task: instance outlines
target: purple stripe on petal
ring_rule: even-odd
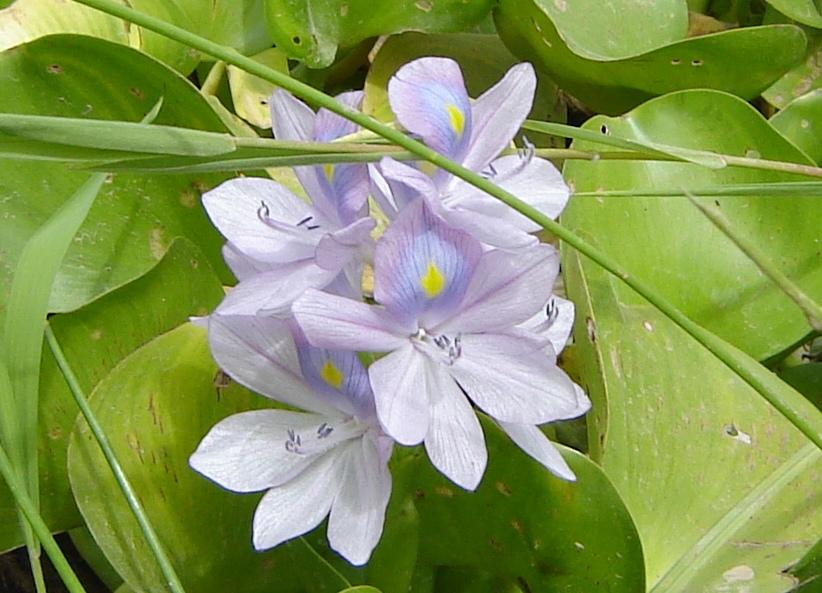
[[[433,324],[451,314],[461,301],[482,252],[480,244],[468,234],[449,226],[433,214],[423,200],[418,200],[406,208],[378,242],[375,251],[375,298],[398,319],[409,320],[417,319],[426,326]]]
[[[355,352],[321,349],[310,345],[295,321],[292,328],[303,377],[317,391],[328,395],[328,400],[339,404],[338,408],[343,411],[354,414],[365,420],[373,411],[373,398],[370,385],[366,371]]]
[[[428,57],[415,60],[401,67],[388,83],[388,94],[391,107],[401,125],[411,132],[418,135],[432,148],[456,160],[461,160],[471,134],[472,120],[471,108],[459,64],[448,58]]]

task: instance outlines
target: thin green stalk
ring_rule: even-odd
[[[46,322],[45,333],[47,342],[70,390],[79,408],[90,428],[128,504],[138,523],[147,543],[152,551],[164,576],[170,588],[173,593],[186,593],[167,554],[136,495],[121,466],[105,433],[93,413],[87,401],[82,389],[67,360],[49,324]]]
[[[300,536],[299,539],[310,551],[318,560],[318,561],[328,569],[336,576],[340,579],[344,587],[350,587],[352,586],[349,580],[327,560],[307,541],[305,537]]]
[[[752,241],[747,237],[737,232],[731,223],[719,208],[703,202],[691,195],[686,195],[691,203],[697,208],[724,234],[744,253],[751,259],[762,272],[766,275],[802,310],[813,330],[822,332],[822,307],[811,298],[772,262],[764,252]]]
[[[771,389],[768,385],[769,380],[758,371],[759,365],[722,340],[692,321],[644,282],[632,276],[610,257],[586,242],[579,236],[482,176],[461,166],[440,153],[365,114],[349,108],[326,94],[242,55],[234,49],[220,45],[151,16],[133,10],[112,0],[74,0],[80,3],[97,9],[153,31],[224,61],[272,83],[317,106],[322,107],[372,131],[500,200],[535,222],[623,281],[699,342],[749,384],[817,445],[822,449],[822,416],[797,393],[790,390]]]
[[[648,197],[684,197],[690,194],[702,197],[731,196],[757,196],[768,197],[785,196],[822,197],[822,182],[813,181],[805,182],[780,182],[716,185],[690,189],[679,188],[675,189],[656,188],[650,189],[583,191],[574,193],[574,198]]]
[[[637,141],[614,137],[594,131],[558,123],[526,120],[522,128],[549,134],[617,147],[669,156],[674,160],[689,162],[712,168],[722,168],[728,166],[783,172],[813,177],[822,177],[822,168],[814,166],[788,162],[738,156],[653,143],[642,143]]]
[[[0,472],[18,507],[38,538],[67,589],[71,593],[86,593],[84,588],[66,559],[42,518],[37,511],[34,504],[27,494],[25,487],[15,471],[5,449],[0,445]]]
[[[201,92],[205,95],[216,95],[218,88],[226,69],[226,64],[222,61],[217,61],[210,70],[201,88]]]

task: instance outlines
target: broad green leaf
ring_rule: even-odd
[[[822,14],[817,4],[812,0],[765,0],[774,8],[786,16],[802,24],[817,28],[822,28]]]
[[[815,89],[822,87],[822,31],[804,27],[808,42],[804,58],[761,94],[772,105],[778,108],[782,108],[795,99]],[[792,23],[792,21],[784,15],[770,8],[765,14],[765,23]],[[794,0],[788,0],[782,3],[793,3]],[[795,0],[802,3],[807,0]]]
[[[466,568],[476,573],[478,581],[489,580],[498,586],[497,591],[520,587],[522,591],[613,592],[644,593],[642,553],[631,518],[610,482],[595,464],[577,452],[560,446],[561,452],[577,476],[577,482],[571,483],[557,479],[521,451],[491,422],[483,422],[489,454],[489,464],[479,488],[473,494],[453,485],[434,469],[420,450],[394,464],[395,492],[407,492],[419,514],[420,523],[419,566]]]
[[[455,59],[459,64],[464,76],[469,96],[477,97],[499,81],[511,66],[518,62],[496,35],[466,33],[444,34],[425,34],[410,32],[390,37],[379,49],[367,74],[364,89],[363,111],[386,122],[394,119],[388,102],[387,85],[390,78],[400,66],[417,58],[425,56],[443,56]],[[543,76],[539,81],[531,117],[542,120],[565,121],[564,104],[559,100],[557,87]]]
[[[791,583],[781,571],[802,555],[822,528],[822,508],[818,486],[822,455],[805,437],[734,373],[638,295],[574,251],[563,250],[566,289],[578,308],[574,334],[583,371],[583,383],[593,400],[595,413],[588,415],[590,448],[620,493],[637,525],[645,553],[649,589],[656,592],[739,591],[738,586],[761,593],[782,593]],[[762,367],[758,367],[773,389],[791,390]],[[627,237],[635,232],[622,224],[628,217],[611,218]],[[683,225],[681,213],[676,211],[667,218]],[[669,243],[665,238],[654,249]]]
[[[221,419],[239,411],[267,405],[267,399],[236,387],[215,384],[216,366],[212,361],[203,329],[187,324],[160,336],[121,362],[94,390],[89,402],[111,441],[112,445],[187,590],[203,593],[231,591],[237,593],[338,591],[347,585],[299,538],[266,553],[255,552],[251,543],[252,515],[260,495],[242,495],[226,491],[190,469],[187,460],[207,431]],[[106,464],[85,424],[81,420],[72,435],[68,463],[72,488],[85,521],[110,562],[133,589],[149,593],[165,593],[168,589]]]
[[[578,10],[588,4],[563,0],[502,0],[495,14],[500,35],[512,52],[546,70],[559,85],[595,111],[613,114],[622,113],[652,96],[690,88],[710,88],[727,91],[746,99],[754,98],[803,58],[807,40],[801,29],[792,25],[777,25],[736,29],[687,39],[681,24],[667,28],[668,11],[647,9],[648,4],[637,0],[612,1],[604,3],[610,10]],[[625,5],[647,14],[627,19],[619,12]],[[660,33],[650,22],[659,21]],[[639,37],[643,37],[648,41],[639,45]]]
[[[106,559],[99,547],[94,540],[90,531],[85,527],[79,527],[68,532],[72,543],[75,547],[84,561],[94,572],[94,573],[105,585],[111,591],[117,590],[119,586],[123,584],[123,580]]]
[[[161,262],[144,276],[72,313],[52,316],[50,323],[82,386],[88,392],[123,358],[155,336],[179,325],[191,315],[203,315],[212,309],[223,295],[220,282],[196,248],[185,240],[175,241]],[[46,348],[40,374],[40,429],[38,435],[40,455],[41,503],[43,516],[53,531],[59,531],[78,526],[81,522],[69,489],[66,473],[66,451],[68,438],[78,411],[60,372]],[[0,485],[0,525],[14,525],[17,519],[14,505],[6,488]],[[0,529],[0,552],[22,544],[21,535],[16,528]]]
[[[201,59],[199,53],[159,35],[131,25],[109,15],[75,3],[61,0],[16,0],[10,7],[0,12],[0,50],[14,47],[50,34],[73,33],[88,35],[132,46],[162,61],[185,74],[189,74]],[[259,51],[269,45],[263,18],[263,0],[134,0],[127,3],[137,10],[160,18],[206,37],[216,42],[232,46],[245,53]]]
[[[822,577],[822,539],[819,539],[813,547],[797,564],[791,567],[789,573],[799,581],[794,589],[790,590],[794,593],[814,593],[818,591]]]
[[[788,368],[780,373],[780,377],[786,382],[808,398],[818,408],[822,411],[822,362],[811,362],[813,363],[802,364]]]
[[[816,89],[790,102],[770,118],[771,125],[802,150],[818,165],[822,164],[822,135],[819,130],[822,126],[822,89]]]
[[[227,74],[233,103],[237,114],[248,122],[260,128],[271,129],[271,116],[268,101],[274,89],[274,85],[242,70],[234,66],[227,66]],[[270,48],[252,57],[257,61],[281,72],[288,73],[288,64],[286,55],[279,48]]]
[[[488,13],[492,6],[491,0],[421,0],[402,2],[391,0],[327,0],[321,3],[313,3],[308,0],[266,0],[266,17],[270,34],[276,46],[293,58],[303,60],[310,68],[322,68],[330,65],[334,60],[338,48],[350,47],[369,37],[411,30],[431,32],[454,32],[463,31],[480,22]]]
[[[563,215],[563,223],[591,238],[625,267],[630,274],[643,278],[692,319],[757,359],[764,359],[789,347],[810,331],[802,311],[692,205],[686,199],[642,197],[605,198],[590,196],[573,199]],[[714,151],[725,154],[807,163],[807,157],[780,135],[749,104],[724,93],[696,90],[671,94],[649,102],[620,118],[594,117],[583,126],[622,138]],[[717,199],[721,208],[738,232],[749,237],[761,237],[761,249],[813,299],[822,296],[822,268],[818,264],[818,231],[822,223],[822,210],[814,196],[769,197],[766,192]],[[645,192],[658,188],[694,188],[730,184],[790,181],[797,177],[785,174],[732,167],[716,170],[685,163],[657,162],[600,162],[566,162],[565,174],[575,191],[622,190]],[[573,146],[584,149],[592,144],[577,141]]]
[[[131,48],[88,37],[64,35],[44,38],[0,53],[0,112],[109,120],[140,121],[161,96],[165,100],[155,123],[225,133],[222,123],[192,85],[172,71]],[[175,237],[186,236],[196,243],[227,281],[230,277],[219,254],[223,240],[208,220],[199,203],[200,192],[220,181],[224,176],[198,175],[154,177],[131,175],[110,176],[65,259],[50,299],[49,311],[68,311],[145,273],[159,261]],[[89,175],[52,163],[1,160],[0,170],[0,310],[7,297],[9,274],[26,239]]]

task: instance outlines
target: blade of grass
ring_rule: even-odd
[[[692,590],[691,580],[737,532],[741,528],[754,516],[758,514],[780,495],[789,484],[804,471],[808,471],[820,458],[820,451],[808,444],[796,453],[755,487],[724,516],[689,550],[678,559],[652,589],[650,593],[683,593]]]
[[[443,169],[505,203],[550,232],[624,282],[710,351],[768,401],[818,447],[822,448],[822,415],[806,399],[777,379],[755,361],[692,321],[642,280],[634,277],[609,256],[584,240],[579,236],[482,176],[463,167],[434,150],[363,113],[351,109],[318,90],[242,55],[232,48],[220,45],[190,32],[110,0],[74,0],[77,2],[119,17],[231,64],[272,83],[317,106],[322,107],[376,133],[396,145]],[[804,167],[801,171],[813,169],[815,176],[822,176],[822,168]],[[801,167],[792,163],[781,163],[788,167]],[[770,161],[761,161],[767,166]]]
[[[88,404],[86,397],[49,324],[46,321],[45,332],[46,340],[58,366],[82,414],[89,426],[129,506],[137,521],[149,547],[154,555],[172,593],[186,593],[166,552],[118,460],[108,439]]]
[[[687,195],[689,201],[698,209],[750,259],[754,262],[759,269],[766,275],[802,310],[813,330],[818,332],[822,331],[822,307],[811,298],[772,262],[764,252],[749,238],[739,233],[721,210],[714,206],[699,200],[693,195]]]
[[[24,246],[13,277],[5,318],[2,351],[4,355],[12,388],[14,408],[7,411],[18,425],[14,435],[4,435],[4,442],[15,456],[11,460],[23,479],[35,507],[39,507],[39,480],[37,456],[39,375],[44,322],[46,318],[50,293],[61,262],[72,240],[83,221],[105,179],[105,174],[94,175],[54,214],[34,234]],[[27,523],[23,521],[23,528],[36,581],[42,579],[39,557],[39,548]]]
[[[654,154],[715,169],[730,166],[783,172],[814,177],[822,177],[822,168],[818,167],[788,162],[737,156],[654,143],[642,143],[563,124],[526,120],[522,128],[568,138],[583,140],[609,146]]]
[[[698,196],[710,197],[731,196],[822,196],[822,182],[809,181],[805,182],[783,182],[740,184],[731,184],[689,189],[678,188],[674,189],[662,188],[650,190],[609,190],[589,192],[576,192],[573,196],[588,198],[633,197],[685,197],[690,194]]]

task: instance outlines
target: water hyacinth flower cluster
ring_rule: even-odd
[[[365,564],[380,539],[392,485],[388,463],[395,445],[423,445],[432,464],[455,484],[472,491],[481,482],[488,456],[478,412],[486,414],[524,451],[561,479],[574,480],[574,474],[538,425],[584,415],[591,402],[557,365],[557,357],[569,338],[574,306],[551,293],[559,268],[557,251],[534,237],[537,226],[508,207],[440,169],[433,172],[386,158],[379,163],[297,167],[295,171],[309,200],[305,201],[270,179],[241,178],[228,181],[203,196],[208,214],[227,240],[223,256],[240,281],[207,320],[210,348],[219,366],[237,382],[289,407],[248,412],[224,419],[207,434],[189,461],[193,468],[224,487],[237,492],[266,491],[252,520],[255,548],[266,549],[311,530],[328,517],[329,545],[353,564]],[[445,58],[421,58],[402,67],[388,83],[389,103],[402,127],[448,157],[489,178],[548,215],[557,217],[568,199],[568,190],[555,167],[529,149],[502,157],[532,106],[536,80],[530,64],[518,64],[477,100],[470,101],[457,63]],[[275,91],[270,101],[274,136],[287,140],[329,141],[357,131],[347,120],[323,110],[317,113],[283,91]],[[368,196],[390,224],[377,240]],[[364,268],[373,268],[373,295],[363,296]],[[363,94],[351,91],[337,98],[357,109]],[[359,353],[377,354],[366,369]]]

